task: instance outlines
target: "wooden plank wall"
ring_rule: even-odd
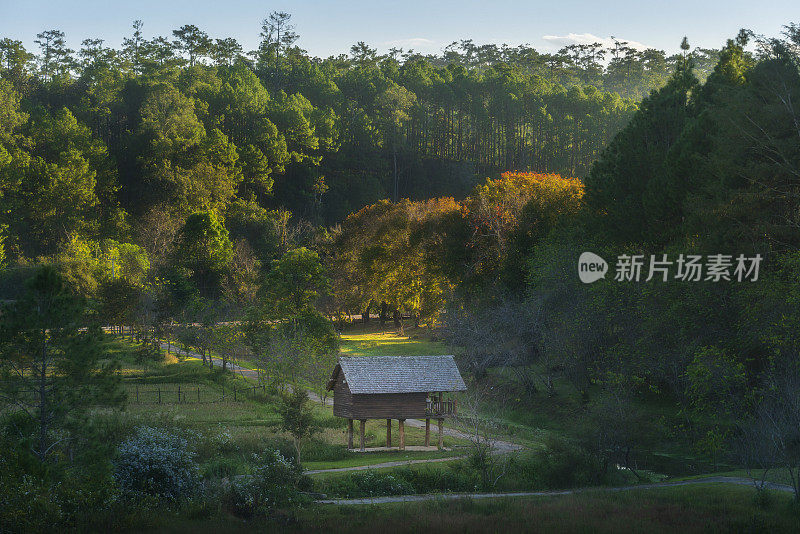
[[[334,388],[334,416],[356,419],[393,419],[426,418],[426,407],[427,393],[375,394],[363,394],[353,395],[343,380],[340,373]]]

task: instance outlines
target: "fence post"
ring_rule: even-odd
[[[225,389],[223,385],[222,390],[222,399],[224,402],[225,398]]]
[[[237,400],[237,392],[235,384],[233,387],[234,397],[234,402],[238,401]]]
[[[161,391],[159,386],[158,391],[158,404],[161,404]]]
[[[200,403],[200,397],[199,386],[197,389],[197,402]]]
[[[178,402],[180,405],[181,401],[181,389],[179,385],[178,387]]]
[[[136,385],[136,402],[138,405],[139,401],[139,397],[138,382]]]

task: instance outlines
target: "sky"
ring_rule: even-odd
[[[344,1],[304,0],[267,2],[252,0],[129,0],[116,4],[111,0],[42,1],[38,0],[0,0],[0,36],[21,40],[29,50],[35,50],[35,34],[47,29],[60,29],[66,33],[68,47],[78,49],[83,38],[103,38],[109,46],[119,47],[123,38],[131,33],[131,21],[143,19],[145,37],[170,36],[172,30],[186,24],[195,24],[214,38],[235,37],[248,51],[257,48],[261,21],[271,10],[289,12],[300,38],[297,44],[312,55],[323,57],[347,53],[352,44],[363,41],[382,52],[394,47],[436,54],[453,41],[471,39],[478,44],[528,44],[544,52],[554,51],[568,44],[587,42],[610,42],[612,36],[640,48],[651,47],[672,53],[677,51],[681,38],[686,34],[692,47],[719,48],[743,27],[768,36],[778,36],[782,26],[790,22],[800,23],[800,0],[726,1],[597,0],[593,1],[562,0],[536,1],[511,0],[455,1],[416,0],[362,0]]]

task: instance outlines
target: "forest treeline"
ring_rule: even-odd
[[[186,24],[167,37],[146,38],[140,20],[118,50],[97,39],[85,39],[77,51],[68,48],[63,32],[48,29],[37,36],[35,54],[9,38],[0,41],[1,94],[3,113],[0,143],[5,250],[8,258],[50,257],[75,238],[143,243],[139,226],[155,213],[169,213],[182,219],[195,212],[211,210],[230,226],[246,226],[259,217],[285,227],[285,217],[330,225],[378,199],[423,199],[441,196],[465,197],[482,177],[516,169],[583,177],[605,146],[632,116],[638,99],[664,84],[682,54],[669,57],[657,50],[638,51],[618,41],[611,50],[597,45],[572,45],[554,54],[542,54],[532,48],[454,43],[441,54],[427,56],[395,49],[383,56],[362,42],[352,47],[350,54],[324,59],[310,57],[296,45],[298,37],[287,13],[274,13],[264,21],[260,48],[247,54],[233,38],[213,39],[197,27]],[[709,70],[718,52],[696,49],[691,55]]]

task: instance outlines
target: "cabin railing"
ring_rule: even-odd
[[[426,414],[432,416],[451,416],[457,415],[457,400],[443,400],[443,401],[427,399]]]

